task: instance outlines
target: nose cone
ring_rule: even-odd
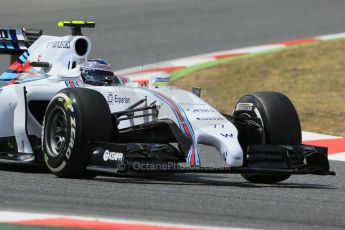
[[[225,159],[227,164],[231,167],[239,167],[243,166],[243,151],[239,143],[238,142],[237,138],[229,142],[227,142],[226,146],[224,146],[226,149],[224,153]]]
[[[231,167],[241,167],[243,164],[243,152],[238,140],[238,131],[236,127],[213,107],[194,94],[179,89],[169,88],[158,88],[159,91],[167,96],[177,104],[178,109],[183,115],[185,122],[183,126],[188,126],[191,131],[191,137],[193,142],[193,146],[187,158],[188,163],[194,159],[198,159],[198,153],[197,144],[203,144],[215,147],[220,153],[226,163]]]
[[[238,141],[238,132],[235,126],[229,121],[223,120],[221,124],[217,125],[199,126],[199,129],[195,129],[198,134],[197,141],[199,144],[203,144],[213,146],[218,150],[222,157],[225,162],[231,167],[239,167],[243,166],[243,151]]]

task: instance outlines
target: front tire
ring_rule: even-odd
[[[44,119],[42,133],[42,142],[44,158],[46,164],[53,174],[59,177],[76,178],[92,178],[96,174],[89,173],[86,169],[89,160],[88,151],[88,143],[92,141],[111,142],[113,135],[113,130],[110,109],[105,99],[102,94],[94,90],[82,88],[70,88],[61,90],[50,102],[47,108]]]
[[[243,145],[254,144],[293,145],[297,145],[301,144],[301,125],[296,111],[291,101],[283,94],[275,92],[255,92],[247,95],[241,98],[237,104],[234,112],[234,116],[239,116],[256,117],[262,120],[264,136],[260,138],[259,144],[256,138],[255,143],[251,143],[252,140],[244,138],[241,141],[241,137],[249,135],[240,135],[240,141],[243,148],[246,149]],[[283,181],[289,178],[291,175],[276,175],[254,174],[241,174],[247,180],[254,183],[275,183]]]

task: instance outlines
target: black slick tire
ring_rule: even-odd
[[[264,136],[261,144],[286,145],[296,145],[301,144],[301,125],[295,108],[287,96],[277,92],[255,92],[242,97],[237,104],[234,113],[235,116],[243,116],[258,117],[262,120],[264,131]],[[289,178],[291,175],[276,175],[254,174],[241,174],[247,180],[254,183],[275,183],[283,181]],[[250,143],[251,140],[246,140],[246,143]],[[247,109],[251,107],[253,109]]]
[[[89,160],[88,151],[88,143],[92,141],[109,142],[112,140],[113,132],[110,109],[105,99],[102,94],[94,90],[83,88],[70,88],[61,90],[50,102],[45,114],[42,131],[42,145],[44,157],[46,164],[52,173],[59,177],[72,178],[92,178],[96,174],[89,173],[86,169]]]

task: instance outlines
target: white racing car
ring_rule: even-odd
[[[73,34],[61,37],[42,35],[41,30],[11,29],[0,30],[0,53],[11,55],[12,63],[7,71],[0,76],[0,158],[24,162],[45,162],[51,172],[60,177],[79,178],[89,178],[103,172],[118,173],[193,173],[238,173],[251,182],[272,183],[283,181],[293,174],[332,175],[327,156],[327,148],[301,145],[301,128],[298,116],[294,107],[290,100],[282,94],[274,92],[257,92],[246,95],[239,100],[232,115],[223,114],[201,99],[197,89],[192,93],[177,88],[152,86],[142,87],[124,78],[114,76],[107,63],[100,60],[87,60],[92,46],[89,39],[81,33],[81,28],[94,27],[94,22],[74,21],[62,21],[57,25],[71,27]],[[212,145],[217,149],[228,166],[220,168],[202,167],[199,153],[198,144]],[[94,68],[95,63],[104,67]]]

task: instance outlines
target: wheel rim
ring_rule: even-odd
[[[49,154],[54,157],[58,156],[59,155],[63,152],[66,142],[67,136],[67,119],[65,111],[61,108],[60,107],[56,107],[52,112],[46,125],[47,129],[46,141],[49,149]]]

